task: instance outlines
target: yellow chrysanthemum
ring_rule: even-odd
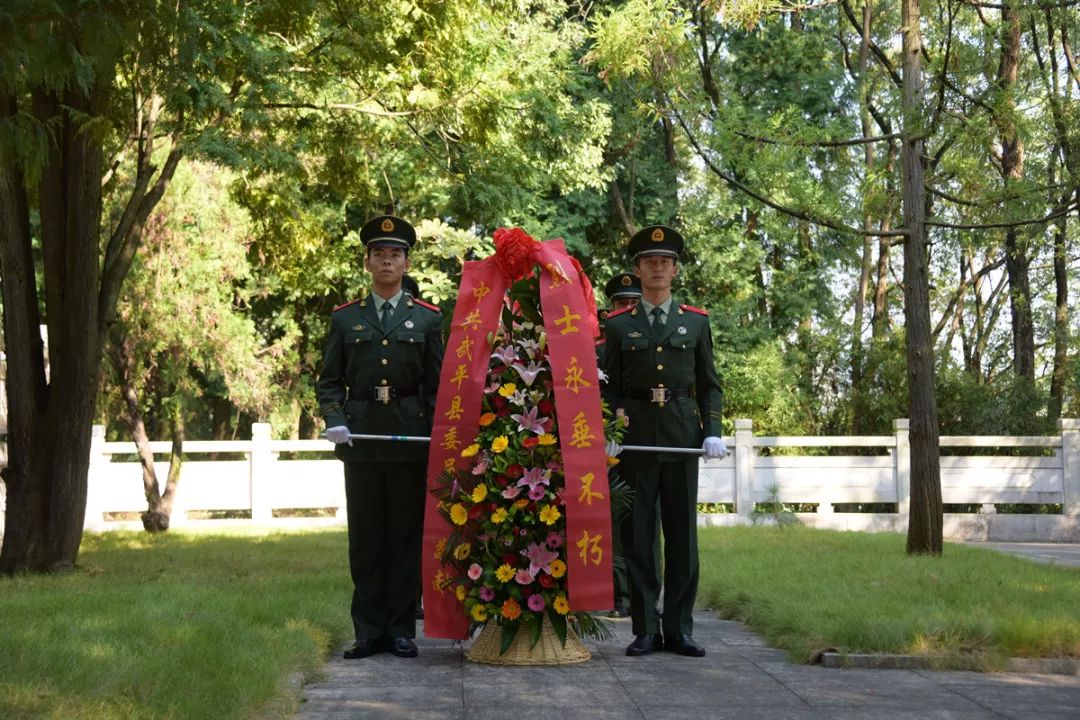
[[[557,439],[554,435],[549,433],[546,433],[539,436],[538,441],[539,446],[551,446],[556,444]]]
[[[479,444],[475,443],[468,446],[462,450],[461,455],[463,457],[472,457],[478,454],[480,448]]]
[[[453,555],[457,560],[464,560],[469,556],[471,549],[471,544],[467,542],[462,542],[454,548]]]
[[[480,482],[473,490],[471,494],[471,498],[474,503],[480,503],[487,497],[488,491],[486,485]]]
[[[555,578],[560,578],[566,573],[567,567],[564,561],[560,559],[555,559],[550,564],[550,575]]]
[[[517,390],[515,383],[506,383],[501,386],[498,391],[501,396],[508,398],[512,396]]]
[[[561,516],[561,514],[557,508],[551,505],[545,505],[540,509],[539,517],[541,521],[548,525],[554,524]]]
[[[607,466],[609,467],[613,467],[619,464],[620,460],[618,457],[609,456],[606,458]]]
[[[464,601],[466,594],[466,588],[462,585],[458,584],[455,589],[455,595],[459,601]]]
[[[505,508],[500,507],[493,512],[491,516],[491,521],[496,524],[500,524],[506,521],[508,517],[508,514]]]
[[[558,614],[565,615],[569,610],[569,605],[565,595],[561,594],[554,599],[553,606]]]
[[[486,427],[492,423],[497,417],[495,413],[488,412],[482,414],[479,419],[478,423],[480,427]]]
[[[504,583],[509,581],[514,578],[515,573],[509,564],[504,563],[497,568],[495,573],[496,577],[499,581]]]
[[[463,525],[468,519],[468,512],[462,503],[455,503],[450,510],[450,517],[453,523],[457,525]]]
[[[521,607],[513,598],[509,598],[502,604],[501,613],[503,617],[509,620],[515,620],[521,615]]]
[[[495,453],[501,453],[508,447],[509,441],[507,437],[502,435],[497,437],[492,441],[491,450]]]
[[[483,622],[487,620],[488,614],[486,605],[478,603],[472,607],[471,614],[472,619],[477,622]]]

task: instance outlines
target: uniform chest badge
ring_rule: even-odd
[[[405,327],[410,329],[414,327],[414,323],[410,320],[406,320],[404,323],[404,327]]]
[[[638,338],[643,337],[641,333],[637,331],[633,331],[629,333],[628,333],[627,337],[632,338]]]
[[[687,334],[687,330],[685,326],[679,326],[677,329],[678,334],[683,335]]]
[[[364,325],[360,324],[352,327],[352,330],[357,331],[363,330],[364,329]]]

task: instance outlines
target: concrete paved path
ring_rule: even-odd
[[[305,687],[298,720],[336,720],[374,718],[430,720],[680,720],[703,717],[724,720],[972,720],[1006,719],[1075,720],[1080,717],[1080,677],[1064,676],[892,670],[836,670],[790,663],[785,652],[766,647],[763,641],[739,623],[716,619],[709,612],[698,612],[694,637],[710,651],[705,659],[693,659],[662,653],[642,658],[627,658],[623,651],[631,638],[629,620],[616,621],[616,641],[588,644],[594,657],[581,665],[544,668],[522,668],[479,665],[465,660],[462,648],[443,641],[419,639],[420,658],[408,660],[385,654],[359,661],[344,661],[338,652],[326,668],[324,678]]]
[[[980,547],[1013,554],[1040,562],[1076,567],[1080,567],[1080,545],[1063,543],[1025,543],[1003,542],[971,542],[966,544],[975,547]]]

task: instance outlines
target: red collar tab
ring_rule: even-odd
[[[344,308],[359,302],[359,299],[354,299],[356,300],[349,301],[338,306],[333,309],[333,312],[336,312]]]
[[[432,311],[441,313],[441,309],[440,307],[415,298],[413,298],[412,301],[414,303],[422,306]]]
[[[707,317],[709,314],[707,310],[702,309],[692,306],[685,304],[680,304],[679,307],[684,310],[696,313]]]

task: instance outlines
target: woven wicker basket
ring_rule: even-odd
[[[545,613],[542,622],[540,639],[534,647],[530,648],[531,635],[523,628],[519,630],[505,653],[500,653],[502,632],[501,627],[493,620],[488,621],[466,654],[467,659],[472,662],[497,665],[560,665],[584,662],[590,659],[591,654],[576,633],[571,625],[567,625],[567,634],[565,647],[560,641],[549,619]]]

